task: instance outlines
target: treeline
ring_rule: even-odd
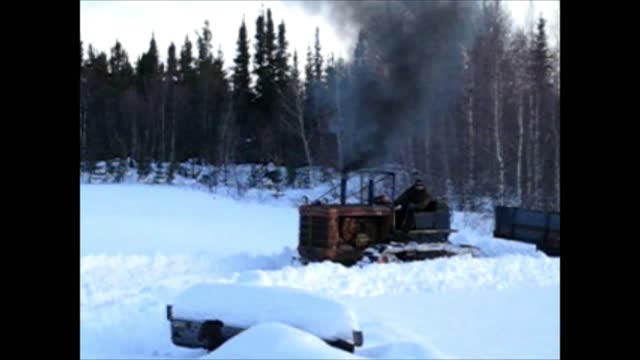
[[[316,145],[315,134],[321,132],[315,114],[321,113],[321,103],[314,98],[330,80],[332,63],[323,64],[318,30],[313,51],[308,50],[305,82],[301,80],[297,53],[291,54],[288,49],[285,24],[281,23],[275,29],[270,9],[266,13],[257,18],[253,60],[249,54],[250,43],[244,21],[239,29],[236,54],[231,73],[227,73],[222,53],[212,54],[212,34],[207,21],[193,42],[187,37],[179,50],[173,42],[168,49],[166,64],[160,62],[155,38],[151,39],[149,49],[132,65],[121,43],[117,42],[108,56],[89,45],[87,60],[81,44],[80,117],[81,160],[91,164],[98,160],[130,157],[140,162],[153,160],[175,162],[196,158],[211,164],[234,163],[270,163],[298,166],[311,163],[321,152]]]
[[[213,165],[269,162],[291,168],[308,165],[350,170],[391,161],[421,172],[436,193],[461,195],[470,207],[477,196],[490,196],[500,201],[511,199],[540,208],[559,208],[559,54],[549,49],[544,18],[531,30],[513,30],[498,2],[483,2],[469,7],[452,2],[434,12],[431,2],[414,2],[432,17],[444,10],[458,18],[474,18],[470,37],[449,38],[435,37],[447,28],[436,21],[389,21],[390,30],[381,35],[378,26],[363,24],[351,61],[323,56],[319,30],[305,54],[289,51],[284,22],[274,24],[270,9],[256,18],[254,38],[249,40],[244,20],[238,30],[236,53],[229,68],[221,52],[213,53],[210,25],[206,21],[193,44],[187,36],[180,48],[172,43],[167,50],[166,64],[159,61],[159,50],[152,36],[148,50],[132,64],[121,43],[117,42],[108,55],[89,46],[87,59],[81,42],[80,111],[80,160],[90,168],[99,160],[130,157],[139,163],[156,161],[176,164],[191,158]],[[408,39],[411,47],[398,46],[387,39]],[[411,38],[420,32],[427,35],[424,41]],[[298,56],[305,56],[305,67],[300,69]],[[393,20],[403,20],[401,15],[385,14]],[[408,15],[419,18],[419,12]]]

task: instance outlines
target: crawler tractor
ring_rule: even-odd
[[[366,170],[358,173],[369,176],[367,203],[347,204],[347,186],[349,174],[343,173],[340,182],[340,202],[336,204],[329,204],[317,201],[299,207],[300,220],[298,251],[300,256],[298,260],[303,264],[328,260],[348,266],[376,262],[398,262],[429,259],[467,254],[475,257],[482,256],[481,251],[473,246],[454,244],[449,241],[449,235],[457,230],[450,229],[451,219],[451,212],[446,202],[432,198],[422,183],[418,180],[395,198],[396,173],[391,171],[378,171]],[[375,195],[374,191],[376,182],[390,180],[390,196],[386,194]]]

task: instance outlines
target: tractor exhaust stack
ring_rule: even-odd
[[[346,193],[347,181],[346,174],[343,173],[341,177],[340,188],[340,203],[341,205],[345,205],[346,203]]]

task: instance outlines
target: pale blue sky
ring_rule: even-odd
[[[196,39],[195,31],[201,28],[205,19],[209,20],[212,29],[214,52],[219,47],[223,50],[227,67],[235,54],[235,43],[237,39],[237,32],[243,16],[246,20],[249,37],[253,36],[255,19],[263,7],[271,8],[275,22],[285,21],[290,50],[297,49],[301,67],[303,63],[307,45],[312,44],[316,26],[320,27],[323,52],[333,51],[338,56],[349,57],[358,29],[350,29],[345,33],[337,34],[322,13],[311,15],[285,1],[81,1],[81,37],[86,51],[88,44],[92,44],[97,50],[108,52],[118,38],[127,51],[132,62],[147,49],[153,31],[163,61],[166,56],[168,45],[173,41],[179,50],[187,34],[192,41]],[[559,0],[533,1],[535,15],[543,14],[552,27],[557,26],[559,10]],[[527,0],[516,1],[512,0],[503,2],[511,11],[514,23],[523,25],[531,2]]]

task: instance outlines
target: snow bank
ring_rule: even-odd
[[[331,340],[340,339],[353,341],[352,330],[359,330],[359,326],[355,315],[343,305],[324,296],[284,287],[271,287],[217,284],[195,285],[183,293],[173,301],[173,315],[175,319],[195,320],[218,319],[229,325],[239,327],[248,327],[265,322],[281,322],[316,335],[324,339]]]
[[[364,297],[384,295],[423,292],[443,292],[462,289],[501,289],[559,285],[560,277],[560,261],[556,258],[515,255],[506,255],[501,257],[491,258],[473,258],[469,256],[463,256],[408,263],[373,264],[361,268],[355,267],[348,268],[332,262],[315,263],[302,267],[293,267],[289,266],[273,271],[256,270],[234,274],[228,278],[229,282],[271,286],[289,286],[319,293]]]
[[[260,324],[245,331],[232,338],[216,350],[201,358],[204,359],[361,359],[359,357],[344,351],[331,347],[319,338],[292,327],[279,323],[268,322]]]

